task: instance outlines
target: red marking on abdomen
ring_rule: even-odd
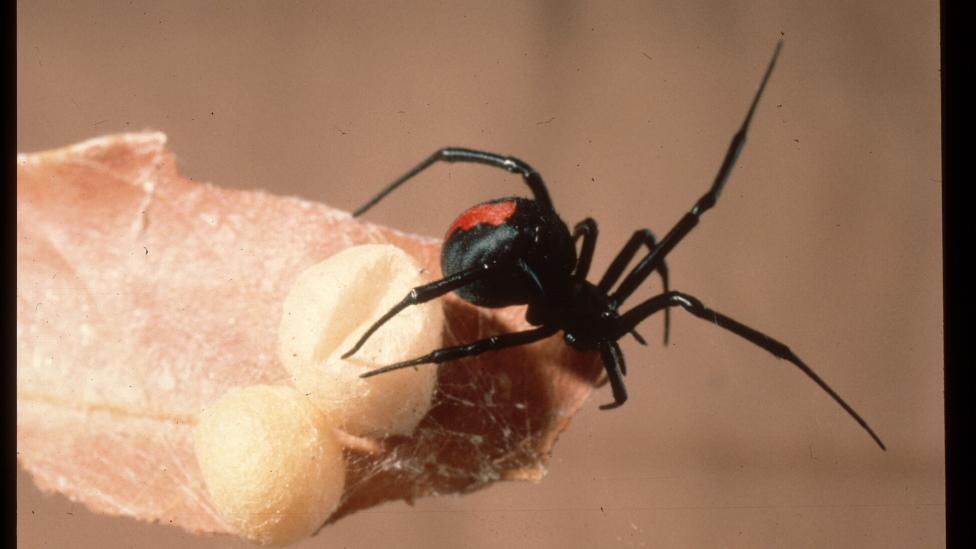
[[[456,230],[468,230],[479,224],[488,224],[494,226],[502,225],[515,212],[516,204],[514,201],[504,201],[500,202],[481,204],[473,207],[461,214],[448,230],[445,239],[449,238]]]

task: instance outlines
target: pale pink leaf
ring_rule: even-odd
[[[109,135],[55,151],[18,155],[17,412],[19,461],[42,489],[59,492],[99,512],[173,524],[194,532],[227,532],[209,498],[194,457],[191,435],[197,413],[231,388],[264,383],[285,384],[290,379],[276,357],[276,340],[283,298],[300,272],[350,245],[388,241],[410,252],[437,277],[439,242],[356,221],[344,212],[303,200],[191,182],[180,176],[162,133]],[[474,490],[500,479],[540,479],[556,438],[589,394],[600,370],[595,356],[573,352],[557,338],[441,367],[436,404],[412,437],[365,440],[342,434],[349,466],[343,503],[333,519],[385,501]],[[447,297],[447,344],[523,328],[522,309],[481,310]]]

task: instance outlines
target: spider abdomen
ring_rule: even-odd
[[[462,213],[448,230],[442,250],[441,260],[443,273],[447,276],[479,266],[488,265],[501,269],[500,274],[466,285],[455,292],[468,302],[485,307],[499,307],[528,303],[539,293],[537,286],[519,265],[520,260],[528,267],[547,290],[563,287],[576,262],[576,254],[570,234],[565,224],[551,208],[544,207],[534,200],[517,197],[505,197],[476,205]]]

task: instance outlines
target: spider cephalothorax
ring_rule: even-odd
[[[519,304],[527,305],[526,319],[534,328],[519,332],[498,335],[467,344],[439,349],[420,357],[367,372],[363,377],[426,363],[440,363],[545,339],[562,330],[566,342],[577,351],[599,351],[613,392],[614,402],[600,407],[604,409],[618,407],[627,400],[624,357],[617,341],[628,334],[645,343],[635,330],[642,321],[661,310],[665,315],[665,338],[667,342],[670,307],[678,307],[736,334],[798,367],[850,414],[883,449],[884,445],[865,421],[787,346],[762,333],[703,305],[695,296],[670,290],[665,257],[697,224],[704,213],[714,206],[744,145],[748,129],[783,44],[779,42],[741,127],[735,134],[712,186],[659,242],[648,229],[636,230],[596,284],[587,280],[597,238],[597,222],[587,217],[570,231],[555,210],[539,172],[521,160],[482,151],[459,148],[443,148],[399,178],[353,214],[359,216],[400,185],[437,161],[481,163],[522,175],[534,198],[507,197],[479,204],[463,212],[449,228],[442,251],[443,278],[416,288],[372,325],[344,358],[352,356],[381,325],[408,306],[425,302],[452,291],[470,303],[490,308]],[[648,277],[656,272],[661,276],[665,291],[621,312],[620,307]],[[624,276],[625,269],[644,250],[636,266]],[[576,243],[583,241],[577,254]]]

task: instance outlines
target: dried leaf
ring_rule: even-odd
[[[180,178],[162,133],[111,135],[59,150],[18,156],[17,420],[19,461],[42,489],[59,492],[100,512],[174,524],[194,532],[228,532],[210,501],[194,457],[191,435],[197,413],[231,388],[264,383],[283,384],[290,381],[275,352],[283,298],[300,271],[351,245],[386,241],[407,250],[438,277],[438,242],[355,220],[345,213],[319,204],[257,192],[229,190]],[[369,440],[342,434],[349,465],[343,503],[332,519],[390,500],[470,491],[502,479],[540,479],[555,439],[587,397],[600,371],[595,357],[570,351],[557,338],[442,366],[435,406],[412,436]],[[486,311],[472,307],[451,296],[444,299],[448,344],[524,328],[521,308]]]

